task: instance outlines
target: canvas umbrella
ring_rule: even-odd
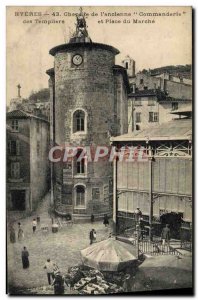
[[[191,288],[192,286],[192,257],[188,257],[184,256],[179,257],[174,255],[159,255],[147,258],[146,258],[144,262],[140,265],[136,274],[133,281],[133,285],[132,289],[135,291],[156,290],[162,289]]]
[[[124,242],[119,241],[114,238],[110,238],[94,244],[85,249],[81,250],[82,262],[85,265],[103,271],[118,271],[122,270],[130,264],[137,262],[136,253],[136,249],[131,245]]]

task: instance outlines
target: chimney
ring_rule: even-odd
[[[134,78],[135,74],[135,70],[136,72],[135,67],[135,62],[136,61],[132,60],[132,75]]]
[[[133,83],[132,86],[132,93],[135,93],[136,91],[136,83]]]

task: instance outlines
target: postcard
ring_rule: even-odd
[[[7,94],[6,109],[6,160],[7,280],[7,294],[13,295],[92,295],[163,294],[193,294],[192,251],[193,247],[192,152],[193,137],[192,132],[193,89],[192,72],[192,6],[140,6],[86,6],[82,7],[52,6],[7,6],[6,37],[7,68],[6,87]]]

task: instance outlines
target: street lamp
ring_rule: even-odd
[[[149,159],[149,176],[150,180],[149,185],[149,200],[150,204],[149,215],[149,240],[152,241],[152,227],[153,219],[152,221],[153,217],[153,169],[152,165],[155,160],[153,156],[150,156]]]
[[[138,207],[135,211],[136,228],[137,240],[137,257],[139,260],[139,240],[140,224],[140,219],[142,215],[142,213]]]

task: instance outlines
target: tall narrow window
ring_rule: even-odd
[[[11,155],[19,155],[20,153],[20,145],[19,141],[14,141],[15,140],[11,141],[8,141],[8,147],[10,156]]]
[[[136,123],[141,123],[141,112],[136,112]]]
[[[125,63],[125,68],[128,69],[128,62]]]
[[[79,207],[84,207],[85,205],[85,190],[84,186],[79,185],[79,186],[76,187],[76,206]]]
[[[20,163],[18,162],[12,162],[11,165],[11,178],[17,179],[20,178]]]
[[[37,155],[40,155],[40,143],[41,142],[37,141]]]
[[[85,131],[85,115],[84,111],[80,110],[78,110],[74,113],[73,118],[73,132],[84,131]]]
[[[77,158],[76,163],[76,173],[79,174],[84,174],[85,172],[85,161],[84,157],[81,157],[81,154],[83,150],[81,149],[79,150],[78,151],[76,155],[76,160]]]
[[[18,120],[12,120],[12,126],[11,124],[12,130],[17,131],[18,131],[19,127],[18,124]]]

